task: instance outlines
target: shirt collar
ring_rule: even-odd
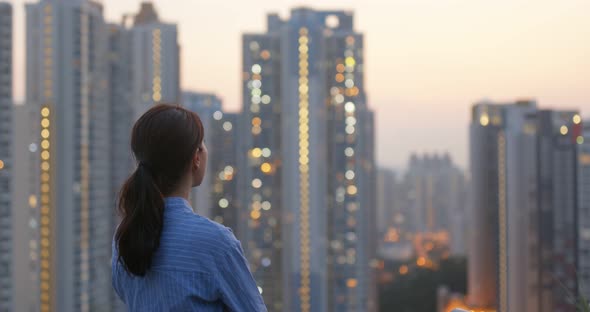
[[[166,197],[165,199],[164,197],[166,208],[173,208],[173,210],[180,209],[183,211],[194,213],[192,208],[189,202],[185,199],[181,197]]]

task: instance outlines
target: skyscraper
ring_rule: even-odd
[[[21,173],[13,177],[13,193],[12,200],[13,204],[12,217],[13,249],[13,285],[14,289],[13,306],[15,311],[39,311],[38,304],[39,297],[38,290],[38,283],[33,282],[38,279],[38,272],[31,270],[31,256],[32,252],[36,254],[37,240],[33,238],[38,235],[35,221],[31,222],[32,217],[36,217],[35,211],[37,203],[37,197],[33,195],[34,191],[35,172],[30,168],[37,163],[38,156],[36,143],[38,135],[35,126],[38,122],[38,110],[33,110],[30,105],[14,105],[14,126],[13,130],[14,171]]]
[[[501,106],[488,103],[478,103],[473,108],[470,129],[470,169],[472,178],[470,214],[468,252],[468,304],[472,307],[482,309],[496,308],[498,297],[497,290],[499,270],[498,265],[499,246],[498,241],[499,230],[498,195],[498,139],[501,128]]]
[[[109,232],[112,237],[120,220],[117,207],[117,197],[120,189],[135,167],[130,145],[131,131],[134,120],[134,113],[131,101],[131,77],[129,32],[125,25],[108,24],[108,41],[109,45],[108,66],[109,99],[110,121],[110,194],[109,208],[112,212]],[[111,298],[113,311],[124,311],[124,305],[112,289]]]
[[[177,25],[161,22],[152,3],[148,2],[142,2],[140,12],[135,16],[133,25],[129,30],[131,77],[132,81],[131,92],[131,101],[134,111],[134,120],[138,118],[155,103],[180,103],[180,48],[178,42]]]
[[[575,304],[568,297],[577,293],[578,278],[576,272],[576,264],[579,257],[577,243],[579,238],[577,221],[579,181],[577,174],[579,163],[577,155],[578,145],[583,143],[581,118],[576,111],[538,110],[534,101],[518,101],[514,103],[500,104],[482,102],[474,106],[471,130],[472,204],[469,262],[469,302],[473,308],[493,308],[502,311],[575,311]]]
[[[578,282],[578,293],[586,298],[590,298],[590,120],[583,120],[583,139],[579,139],[578,160],[578,181],[578,216],[577,214],[579,236],[578,243],[577,272],[580,279]]]
[[[451,239],[451,251],[456,254],[464,254],[465,219],[465,178],[463,173],[453,162],[448,154],[442,155],[437,154],[420,156],[413,154],[410,159],[408,171],[403,179],[410,193],[406,195],[411,218],[410,222],[413,226],[414,231],[421,232],[447,232]]]
[[[242,81],[243,103],[242,115],[239,124],[239,150],[243,156],[238,158],[240,174],[238,178],[239,201],[248,206],[240,208],[239,217],[238,236],[241,240],[250,264],[250,268],[256,281],[263,291],[262,295],[269,310],[284,311],[283,263],[282,250],[296,246],[287,245],[282,238],[283,210],[281,192],[281,109],[281,32],[282,22],[277,15],[268,15],[268,32],[263,34],[245,34],[242,39],[243,63]]]
[[[27,59],[26,104],[37,112],[36,130],[38,141],[34,149],[38,157],[32,167],[35,179],[35,186],[29,201],[34,209],[34,217],[31,223],[35,231],[31,244],[31,268],[38,274],[35,282],[38,288],[32,295],[39,311],[84,311],[109,308],[111,300],[110,269],[109,265],[112,221],[111,204],[109,136],[110,112],[108,101],[108,35],[100,4],[89,1],[69,0],[43,0],[37,3],[27,5]]]
[[[371,260],[374,256],[373,238],[375,207],[374,194],[376,178],[374,165],[373,114],[367,107],[364,86],[363,36],[353,30],[353,13],[342,11],[316,11],[305,8],[293,9],[289,20],[282,20],[275,14],[268,15],[268,31],[264,34],[248,34],[243,36],[243,79],[244,105],[243,140],[248,158],[241,180],[242,200],[249,203],[247,224],[241,232],[254,275],[270,308],[285,311],[356,311],[373,309],[373,298]],[[275,289],[278,279],[282,284],[282,289]]]
[[[396,196],[395,191],[397,183],[397,179],[395,171],[383,168],[378,168],[377,177],[377,228],[380,233],[385,233],[388,227],[393,225],[394,221]]]
[[[205,129],[205,144],[208,150],[207,174],[201,185],[192,191],[191,198],[193,207],[196,212],[228,227],[236,231],[238,223],[238,208],[240,204],[237,197],[237,177],[238,173],[237,158],[237,129],[237,114],[223,112],[221,99],[213,94],[190,92],[183,92],[183,106],[197,113],[201,119]]]
[[[540,273],[539,278],[541,290],[539,294],[541,311],[546,312],[553,311],[576,312],[576,304],[567,296],[571,294],[577,295],[578,283],[578,275],[576,271],[578,230],[577,216],[578,212],[577,187],[577,143],[583,141],[581,118],[577,111],[569,111],[543,110],[538,113],[538,200],[539,222],[538,226],[539,234]]]
[[[0,310],[4,311],[8,311],[12,309],[13,305],[12,299],[14,295],[12,277],[13,270],[12,259],[13,244],[12,239],[12,201],[13,157],[12,133],[13,129],[12,88],[12,9],[11,4],[0,2]]]

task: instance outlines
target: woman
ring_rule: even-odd
[[[262,298],[249,270],[240,244],[229,229],[194,213],[188,201],[191,188],[200,185],[204,177],[207,160],[207,150],[203,142],[204,134],[203,125],[196,114],[178,106],[157,105],[145,113],[135,124],[132,132],[131,147],[138,164],[136,171],[130,176],[122,188],[119,197],[119,209],[122,219],[113,240],[112,279],[114,290],[131,311],[266,311]]]

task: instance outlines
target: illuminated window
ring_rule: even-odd
[[[252,50],[258,50],[260,47],[258,43],[259,42],[253,41],[251,43],[250,41],[249,48]]]
[[[223,113],[220,111],[215,111],[213,115],[213,118],[216,120],[221,120],[223,117]]]
[[[325,21],[325,25],[330,28],[337,28],[339,25],[339,21],[340,23],[338,16],[334,15],[330,15],[326,17]]]
[[[5,165],[4,161],[0,160],[0,170],[4,169]]]
[[[347,117],[345,122],[346,122],[347,125],[351,125],[352,126],[356,125],[356,118],[351,116]]]
[[[264,210],[270,210],[271,208],[271,203],[268,201],[264,201],[263,203],[262,201],[261,208]]]
[[[37,198],[35,195],[30,195],[28,201],[29,205],[31,208],[35,208],[36,207],[38,203]]]
[[[353,57],[349,56],[350,57],[346,57],[345,62],[346,66],[350,66],[351,67],[355,65],[356,63],[355,59]]]
[[[221,199],[220,199],[218,203],[219,205],[219,207],[223,208],[227,208],[229,205],[229,201],[227,199],[223,198]]]
[[[345,111],[349,113],[353,113],[355,110],[355,104],[351,102],[347,102],[345,105]]]
[[[345,82],[345,86],[348,88],[350,88],[354,87],[354,81],[351,79],[347,79]]]
[[[263,95],[261,99],[262,104],[269,104],[271,101],[271,97],[268,95]]]
[[[262,150],[259,148],[255,148],[253,149],[252,149],[251,153],[254,158],[260,158],[258,157],[262,156]]]
[[[357,187],[353,185],[351,185],[347,187],[347,191],[348,195],[356,195],[358,190],[357,191]]]
[[[271,55],[269,51],[267,50],[263,50],[260,55],[262,59],[267,60],[269,59]]]
[[[260,218],[261,214],[259,210],[255,210],[251,211],[250,215],[253,220],[258,220]]]
[[[45,107],[43,109],[42,107],[41,113],[42,117],[47,117],[49,116],[50,112],[49,108]]]
[[[576,114],[577,115],[574,115],[572,119],[575,124],[580,124],[582,120],[581,119],[580,115]]]
[[[254,135],[258,135],[260,134],[262,130],[260,126],[256,126],[252,127],[252,134]]]
[[[350,180],[354,179],[355,175],[354,171],[350,170],[348,170],[345,174],[346,179]]]
[[[260,74],[261,72],[261,66],[258,64],[254,64],[252,67],[252,73],[256,74]]]
[[[347,157],[351,157],[354,156],[354,149],[350,147],[349,147],[345,149],[345,154]]]
[[[259,97],[263,94],[262,93],[260,89],[255,89],[257,88],[253,89],[251,93],[253,97]]]
[[[348,288],[353,288],[357,287],[358,282],[357,281],[356,279],[352,278],[349,279],[348,278],[346,283]]]
[[[348,45],[353,45],[355,42],[355,38],[352,36],[348,36],[346,39],[347,46]]]
[[[256,179],[252,180],[252,186],[255,188],[260,188],[262,185],[262,181],[259,179]]]
[[[230,131],[232,130],[233,126],[231,122],[227,121],[225,122],[224,122],[223,126],[224,130],[229,132]]]
[[[272,170],[272,166],[268,163],[263,163],[261,166],[261,171],[266,174],[270,173]]]
[[[489,124],[489,116],[486,114],[482,114],[482,116],[480,118],[480,124],[483,126],[488,126]]]
[[[336,82],[340,83],[344,81],[344,75],[340,73],[336,74],[335,78]]]
[[[399,269],[399,273],[402,275],[406,275],[407,274],[409,270],[407,265],[402,265]]]
[[[345,70],[345,66],[343,64],[339,63],[336,68],[337,72],[339,73],[343,73]]]
[[[263,149],[262,150],[262,156],[267,158],[271,156],[271,150],[269,148],[265,148]]]
[[[566,135],[568,132],[568,127],[564,125],[562,127],[561,125],[560,132],[562,135]]]
[[[44,150],[41,154],[41,158],[44,160],[48,160],[50,156],[49,152],[45,150],[45,152]]]

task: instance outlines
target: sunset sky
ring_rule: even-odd
[[[366,78],[370,106],[377,112],[378,160],[381,165],[399,168],[405,165],[410,152],[449,152],[460,166],[466,168],[468,160],[468,137],[469,107],[478,99],[507,100],[518,98],[536,98],[543,107],[580,109],[584,116],[590,117],[590,0],[498,0],[494,1],[472,0],[298,0],[242,0],[236,1],[204,0],[154,0],[162,20],[178,23],[182,48],[182,84],[185,89],[216,92],[224,99],[225,107],[237,111],[241,106],[240,90],[241,36],[242,32],[259,32],[266,28],[266,13],[278,12],[286,18],[290,8],[303,5],[318,9],[343,9],[355,11],[356,30],[365,34]],[[15,95],[18,102],[24,98],[24,3],[32,1],[9,0],[15,7],[16,42],[15,47]],[[118,22],[123,13],[136,13],[141,0],[103,0],[106,16],[110,21]]]

